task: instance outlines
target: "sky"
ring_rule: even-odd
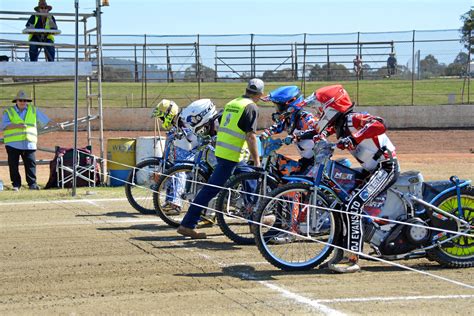
[[[352,0],[263,0],[257,1],[241,0],[109,0],[110,6],[103,8],[103,34],[152,34],[156,35],[195,34],[249,34],[340,33],[420,30],[457,29],[461,26],[460,17],[474,5],[474,0]],[[31,11],[38,1],[26,0],[0,0],[0,11]],[[53,12],[74,12],[74,0],[51,0],[47,3],[53,6]],[[0,21],[0,32],[17,32],[23,29],[24,22],[8,21]],[[79,0],[80,12],[91,12],[95,6],[95,0]],[[61,27],[63,33],[73,33],[74,25],[65,23]]]

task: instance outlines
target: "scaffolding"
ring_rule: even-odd
[[[74,126],[79,123],[86,124],[88,146],[92,146],[92,140],[97,139],[99,143],[101,172],[101,183],[105,182],[104,176],[106,172],[104,141],[102,80],[103,68],[101,21],[101,0],[95,0],[95,10],[91,13],[78,13],[79,23],[83,23],[83,43],[77,46],[78,51],[82,53],[82,58],[75,69],[75,63],[65,58],[61,59],[60,53],[76,52],[76,45],[67,43],[50,43],[14,40],[0,37],[0,48],[10,51],[11,62],[0,62],[0,78],[11,78],[13,82],[21,80],[21,84],[33,84],[33,100],[36,101],[35,90],[35,85],[48,82],[62,80],[70,81],[75,79],[76,70],[79,77],[86,81],[86,117],[77,118],[77,123],[69,121],[61,123],[63,127]],[[0,20],[21,21],[27,21],[31,15],[42,16],[55,15],[57,22],[76,22],[76,13],[47,13],[16,11],[0,11]],[[57,51],[57,57],[54,62],[27,62],[26,53],[30,44],[35,44],[43,46],[54,46]],[[98,136],[93,135],[92,121],[98,119]],[[38,130],[39,134],[55,131],[61,128],[49,128]],[[95,19],[90,29],[88,23],[89,19]],[[51,151],[44,148],[38,147],[39,150]],[[25,51],[24,60],[20,57]],[[97,103],[94,108],[94,99]],[[1,83],[0,86],[7,84]]]

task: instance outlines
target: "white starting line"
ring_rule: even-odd
[[[107,198],[103,199],[82,199],[60,200],[54,200],[28,201],[10,202],[0,203],[0,207],[4,206],[23,205],[30,205],[35,204],[33,205],[42,204],[64,204],[73,203],[71,204],[78,203],[91,203],[104,202],[123,201],[127,201],[127,199],[125,198]]]
[[[474,298],[474,295],[435,295],[431,296],[407,296],[385,297],[377,297],[355,298],[348,298],[330,299],[326,299],[316,300],[316,302],[321,303],[340,303],[361,302],[384,301],[388,302],[389,301],[408,301],[415,300],[450,299],[469,299]]]

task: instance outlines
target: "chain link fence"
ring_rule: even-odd
[[[436,30],[428,31],[386,32],[331,34],[297,34],[275,35],[247,34],[223,35],[103,35],[103,56],[104,106],[150,107],[163,98],[171,98],[184,105],[198,98],[212,98],[219,106],[242,93],[245,86],[244,82],[253,77],[263,78],[267,85],[267,91],[285,84],[294,84],[300,86],[305,95],[324,85],[342,83],[359,105],[418,105],[463,104],[472,102],[472,84],[470,80],[472,73],[470,49],[460,42],[461,35],[459,30]],[[36,101],[42,106],[69,106],[72,101],[72,82],[43,83],[38,80],[24,82],[6,78],[1,84],[0,101],[8,101],[21,85],[34,92]],[[28,61],[28,45],[23,36],[15,33],[0,33],[0,55],[5,55],[15,61]],[[74,59],[74,49],[63,44],[73,44],[74,36],[65,34],[57,37],[56,52],[58,61]],[[95,38],[82,35],[83,42],[95,45]]]

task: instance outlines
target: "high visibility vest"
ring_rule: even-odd
[[[45,29],[51,29],[50,22],[51,21],[50,17],[46,17]],[[35,15],[34,27],[35,29],[39,20],[39,16]],[[47,39],[52,40],[50,41],[54,42],[54,36],[52,34],[48,34],[47,37]],[[31,41],[32,37],[36,34],[30,34],[29,37],[29,41]]]
[[[14,106],[9,108],[5,110],[12,124],[24,124],[27,126],[23,128],[5,129],[4,132],[4,143],[7,144],[12,142],[23,141],[28,141],[37,144],[37,131],[36,122],[37,118],[35,106],[27,105],[27,112],[24,120],[20,118],[19,114],[15,110]]]
[[[242,161],[247,155],[247,150],[248,146],[246,140],[246,133],[238,127],[238,123],[247,105],[254,102],[250,99],[241,97],[233,100],[226,104],[222,115],[221,122],[218,129],[215,153],[215,156],[232,161],[237,162]]]

